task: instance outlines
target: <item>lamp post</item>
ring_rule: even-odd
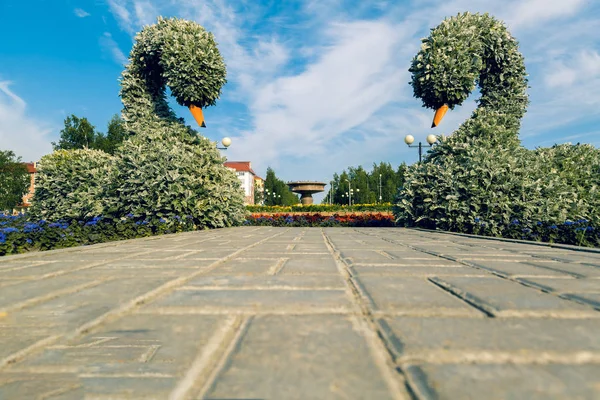
[[[351,206],[351,198],[352,194],[351,183],[347,178],[346,180],[348,183],[349,187],[349,191],[347,192],[348,196],[349,206]]]
[[[227,150],[227,149],[231,144],[231,139],[228,137],[224,137],[221,142],[224,147],[218,147],[217,145],[217,149],[222,150]]]
[[[381,204],[382,200],[382,184],[381,182],[382,178],[382,174],[379,174],[379,201]]]
[[[333,187],[334,182],[332,181],[330,181],[330,189],[329,200],[329,204],[332,205],[333,203],[334,185]]]
[[[423,146],[421,142],[418,143],[418,145],[411,145],[414,141],[414,137],[411,135],[406,135],[404,140],[408,147],[418,147],[419,151],[419,163],[421,162],[422,158],[422,148]],[[426,147],[431,147],[436,143],[437,139],[435,135],[431,134],[427,136],[426,141],[430,145]]]

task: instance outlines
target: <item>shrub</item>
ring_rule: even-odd
[[[81,220],[102,214],[104,207],[103,201],[104,189],[112,179],[113,173],[113,157],[99,150],[82,149],[78,150],[59,150],[43,157],[38,164],[35,182],[35,192],[29,212],[33,219],[40,219],[54,221],[63,220]]]
[[[245,215],[242,193],[237,176],[222,165],[222,158],[213,143],[202,137],[187,136],[183,133],[179,136],[174,135],[177,125],[161,130],[155,130],[151,133],[136,134],[124,142],[116,154],[114,177],[107,191],[107,214],[114,218],[120,218],[128,214],[133,215],[136,220],[158,220],[162,218],[171,220],[177,216],[190,216],[195,225],[200,228],[214,228],[231,226],[241,223]]]

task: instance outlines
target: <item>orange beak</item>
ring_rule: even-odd
[[[431,128],[437,127],[443,118],[449,108],[447,104],[444,104],[436,110]]]
[[[189,108],[194,118],[200,127],[206,128],[206,125],[204,120],[203,113],[201,108],[191,104]]]

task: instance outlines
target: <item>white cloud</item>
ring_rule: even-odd
[[[577,13],[585,3],[585,0],[520,0],[515,2],[508,8],[511,10],[507,20],[508,24],[513,28],[518,28],[527,25],[538,25],[551,20],[562,19],[567,18]]]
[[[122,52],[110,33],[106,32],[100,37],[99,41],[100,45],[104,52],[105,52],[116,62],[121,65],[126,64],[128,60],[124,53]]]
[[[51,127],[28,116],[26,112],[27,106],[26,102],[9,88],[12,83],[5,81],[0,81],[0,143],[2,143],[2,150],[11,150],[18,156],[22,157],[23,161],[38,161],[41,156],[52,151],[49,135],[52,131]]]
[[[600,77],[600,54],[596,51],[585,50],[581,51],[567,63],[561,62],[555,62],[553,66],[548,69],[545,76],[545,83],[551,88],[562,87],[566,87],[578,82],[593,80]]]
[[[80,18],[84,18],[90,16],[91,14],[80,8],[75,8],[74,11],[75,15]]]
[[[127,1],[117,0],[108,0],[108,4],[111,11],[116,16],[119,23],[122,28],[129,33],[133,33],[133,28],[131,19],[130,14],[126,6]]]

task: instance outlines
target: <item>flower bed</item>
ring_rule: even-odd
[[[334,204],[333,205],[325,204],[314,204],[306,206],[301,205],[285,206],[272,206],[250,205],[246,206],[247,211],[254,213],[266,212],[275,213],[297,212],[304,213],[324,213],[359,212],[359,211],[368,212],[392,212],[392,203],[381,203],[379,204],[356,204],[351,206]]]
[[[131,239],[163,234],[195,230],[196,226],[191,222],[191,218],[181,217],[176,217],[170,220],[159,218],[148,220],[138,218],[130,213],[126,217],[115,220],[109,217],[95,217],[85,221],[65,221],[49,222],[42,220],[32,223],[24,214],[12,215],[0,214],[0,255],[15,254],[38,250],[47,250],[100,243],[119,240]]]
[[[395,225],[392,214],[382,213],[364,213],[341,214],[321,213],[254,213],[247,217],[243,225],[260,226],[319,227],[337,227],[341,226],[364,227],[391,227]]]

